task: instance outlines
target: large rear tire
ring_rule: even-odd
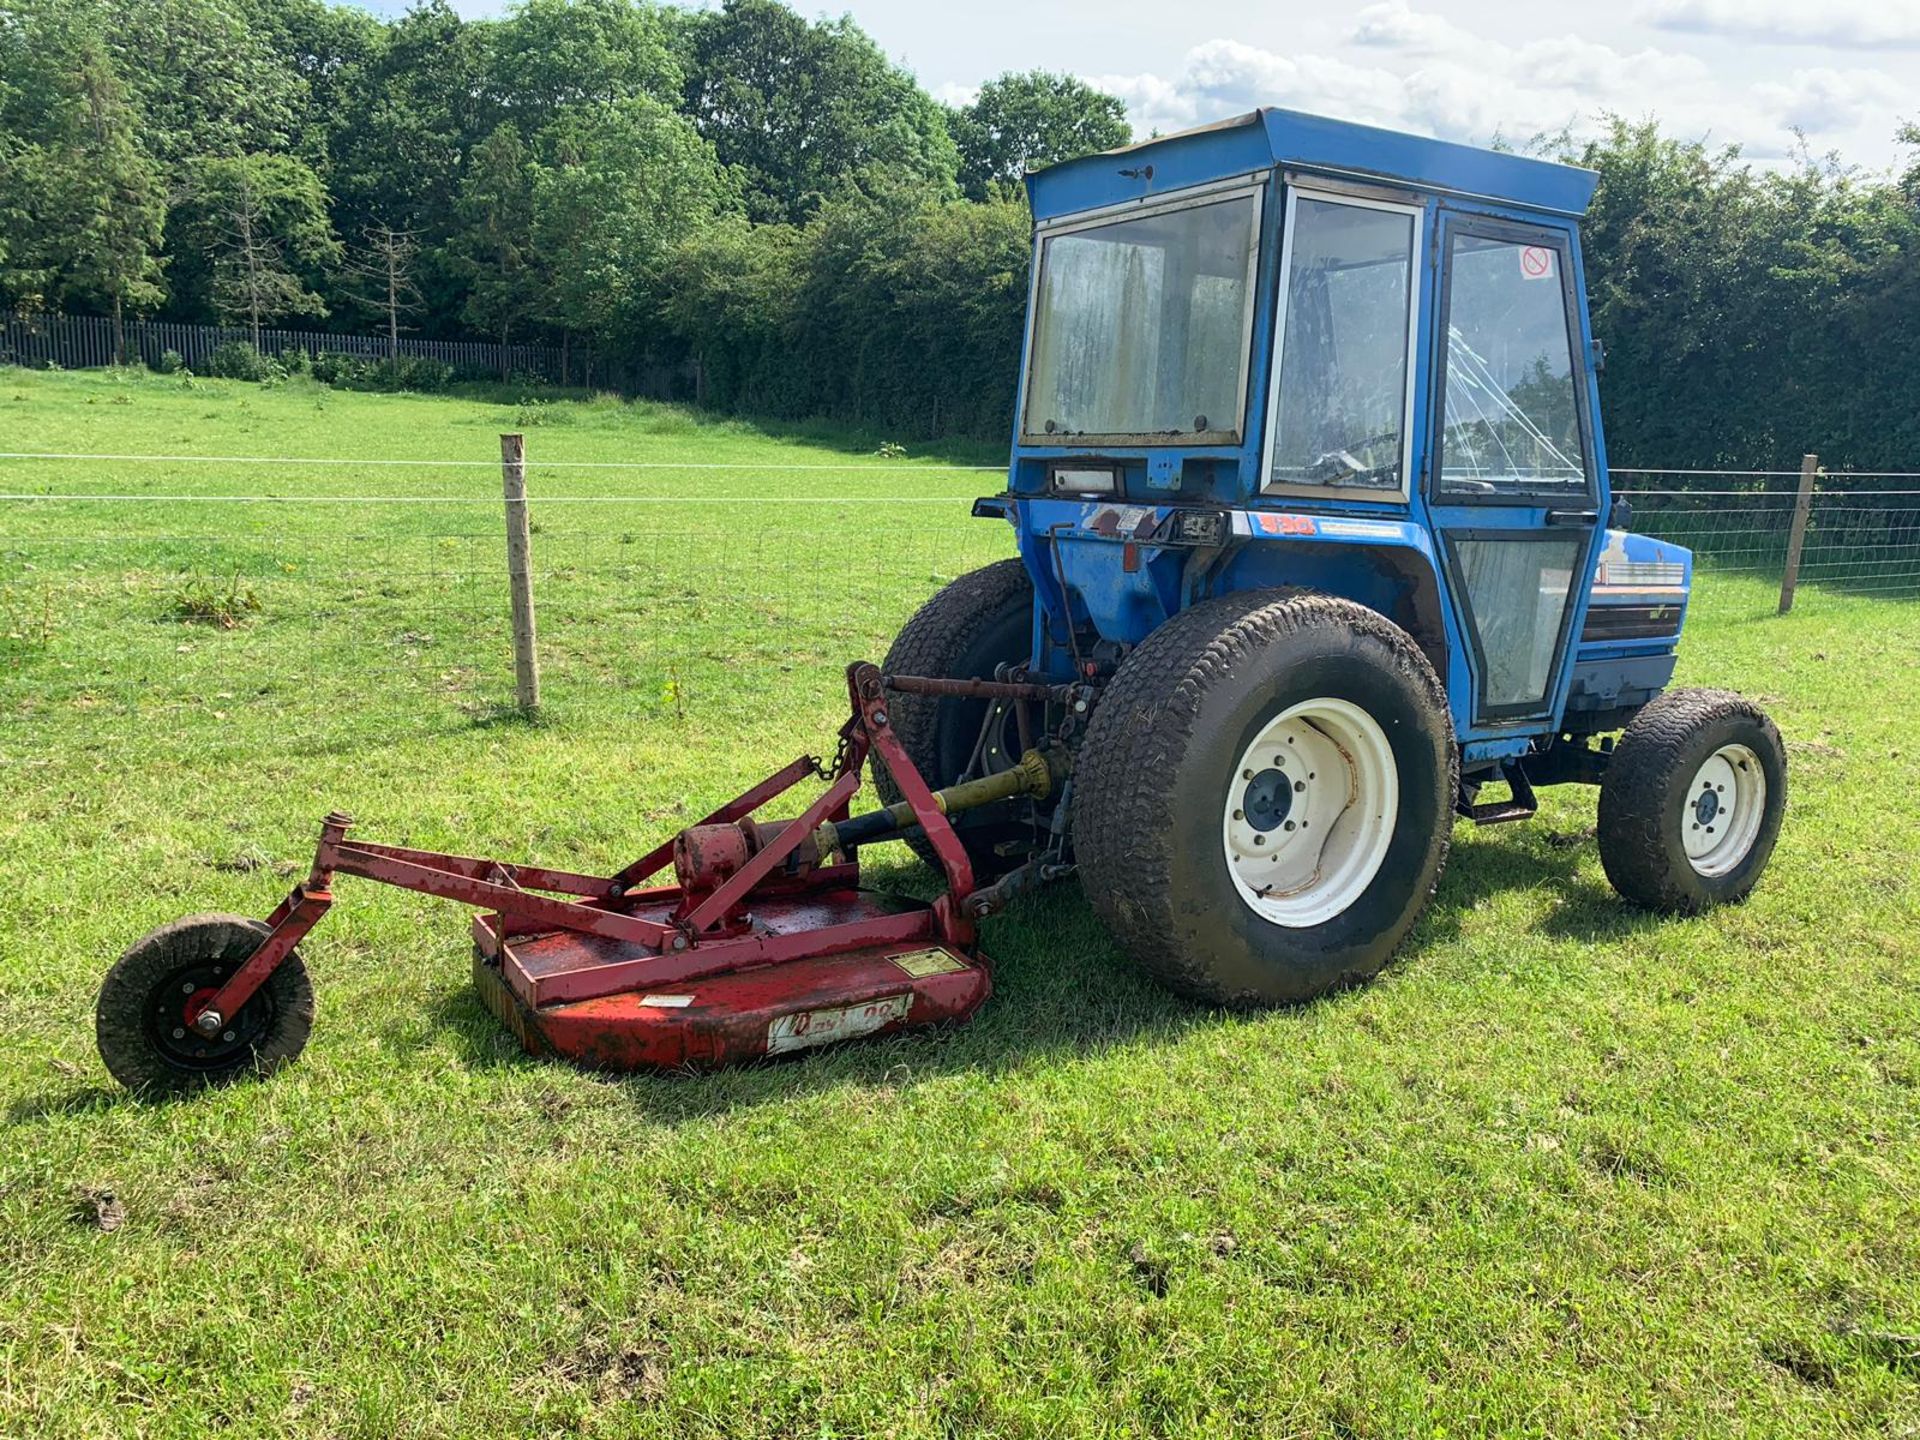
[[[1030,654],[1034,592],[1022,561],[1014,557],[963,575],[940,590],[917,611],[893,642],[883,666],[885,673],[940,678],[992,679],[997,665],[1026,663]],[[897,693],[889,704],[893,730],[925,782],[936,790],[959,781],[969,762],[988,712],[988,701]],[[955,825],[978,879],[992,879],[1018,861],[998,853],[995,846],[1022,841],[1033,834],[1020,809],[1028,802],[1006,802],[957,816]],[[876,789],[888,805],[904,798],[877,754],[871,765]],[[987,769],[1004,768],[1019,758],[1002,743]],[[918,837],[908,842],[928,864],[939,864],[930,844]]]
[[[1732,692],[1701,689],[1667,691],[1644,707],[1629,724],[1613,754],[1599,796],[1597,832],[1599,855],[1610,882],[1622,898],[1659,913],[1689,914],[1744,899],[1755,886],[1775,846],[1786,809],[1786,753],[1777,727],[1757,705]]]
[[[1194,607],[1161,626],[1125,659],[1097,705],[1076,766],[1073,830],[1080,874],[1089,901],[1128,956],[1172,988],[1197,1000],[1238,1007],[1303,1001],[1375,975],[1409,932],[1434,891],[1448,852],[1458,761],[1444,688],[1411,637],[1377,613],[1345,600],[1292,590],[1239,593]]]

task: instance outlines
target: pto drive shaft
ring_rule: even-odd
[[[1062,753],[1029,749],[1014,766],[1004,771],[933,792],[934,803],[942,814],[951,815],[1003,800],[1026,797],[1044,800],[1064,777],[1066,766]],[[821,857],[896,836],[917,824],[911,805],[904,799],[884,809],[842,821],[823,823],[814,833],[815,853]]]
[[[681,832],[674,841],[673,862],[679,885],[690,901],[712,893],[791,826],[791,821],[760,822],[750,818],[735,822],[698,825]],[[1045,798],[1064,780],[1068,764],[1063,752],[1028,750],[1012,768],[932,793],[939,812],[950,815],[1003,800],[1022,797]],[[903,801],[884,809],[838,822],[824,822],[792,850],[784,865],[789,875],[829,864],[831,857],[877,841],[899,838],[918,824],[910,803]]]

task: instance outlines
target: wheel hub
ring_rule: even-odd
[[[1244,902],[1268,922],[1298,928],[1321,924],[1346,911],[1367,888],[1383,863],[1398,811],[1398,776],[1391,749],[1379,724],[1354,703],[1326,696],[1292,706],[1264,726],[1243,753],[1230,778],[1223,827],[1223,848],[1228,871]]]
[[[236,1054],[253,1048],[265,1032],[272,1017],[271,999],[263,988],[215,1033],[204,1033],[191,1021],[224,983],[232,966],[211,960],[177,970],[156,986],[147,1005],[147,1031],[154,1048],[172,1064],[185,1069],[227,1069]]]
[[[1269,768],[1257,774],[1247,785],[1241,802],[1247,822],[1255,831],[1265,833],[1280,827],[1287,819],[1293,804],[1293,784],[1279,768]]]
[[[1729,744],[1713,752],[1695,773],[1681,815],[1683,849],[1691,866],[1701,876],[1712,877],[1726,874],[1746,860],[1758,838],[1765,810],[1767,780],[1756,753],[1745,745]]]

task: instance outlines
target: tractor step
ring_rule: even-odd
[[[529,1052],[609,1071],[703,1070],[801,1051],[841,1041],[965,1021],[986,1001],[992,989],[987,962],[932,940],[865,947],[836,954],[720,974],[651,992],[631,990],[590,999],[529,1006],[507,972],[575,972],[647,957],[628,942],[564,931],[500,941],[497,916],[483,915],[474,918],[474,980],[484,1002]]]
[[[1502,766],[1502,777],[1511,788],[1510,798],[1467,806],[1464,812],[1476,825],[1507,823],[1529,819],[1537,813],[1538,803],[1534,790],[1523,768],[1516,762],[1509,761]]]

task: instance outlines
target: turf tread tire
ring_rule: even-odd
[[[963,659],[1015,610],[1030,614],[1034,591],[1023,562],[1015,556],[964,574],[940,589],[918,609],[894,639],[882,667],[885,673],[941,678],[992,678],[954,676]],[[939,726],[942,708],[966,702],[895,692],[889,702],[890,723],[897,739],[930,787],[937,790],[959,778],[942,773]],[[871,757],[872,778],[883,803],[890,805],[905,798],[877,754]],[[989,847],[968,843],[967,848],[978,876],[990,877],[1008,867]],[[937,869],[940,863],[930,843],[918,835],[907,842],[920,858]],[[1026,660],[1024,640],[1016,658]]]
[[[272,931],[262,920],[230,914],[203,914],[185,917],[154,929],[130,947],[108,971],[96,1001],[96,1045],[112,1076],[133,1092],[154,1095],[188,1092],[250,1076],[268,1076],[297,1057],[309,1039],[316,1011],[311,981],[297,952],[287,955],[242,1013],[265,997],[272,1009],[264,1034],[231,1068],[198,1070],[182,1067],[160,1053],[146,1032],[146,1010],[159,983],[193,965],[216,960],[238,963],[251,954]]]
[[[1630,902],[1657,913],[1696,914],[1716,904],[1736,903],[1752,892],[1777,840],[1787,802],[1786,753],[1778,728],[1757,704],[1735,693],[1718,689],[1684,688],[1665,692],[1641,709],[1626,728],[1611,757],[1599,796],[1596,835],[1601,864],[1614,890]],[[1686,860],[1677,823],[1667,827],[1676,786],[1688,786],[1707,756],[1728,742],[1746,744],[1759,756],[1768,786],[1761,829],[1742,864],[1720,877],[1701,876]]]
[[[1445,690],[1417,643],[1389,619],[1354,602],[1295,587],[1240,592],[1196,605],[1165,622],[1127,656],[1096,706],[1076,763],[1073,822],[1076,861],[1088,900],[1124,953],[1161,983],[1193,999],[1237,1009],[1292,1002],[1373,978],[1403,941],[1436,888],[1450,848],[1452,806],[1458,783],[1458,757]],[[1222,983],[1206,959],[1181,943],[1175,915],[1181,900],[1171,890],[1166,837],[1175,834],[1177,794],[1163,779],[1192,747],[1202,699],[1238,667],[1261,667],[1290,638],[1322,626],[1344,631],[1358,643],[1383,646],[1394,671],[1406,682],[1428,724],[1437,772],[1431,801],[1437,808],[1416,894],[1373,952],[1296,991]]]

